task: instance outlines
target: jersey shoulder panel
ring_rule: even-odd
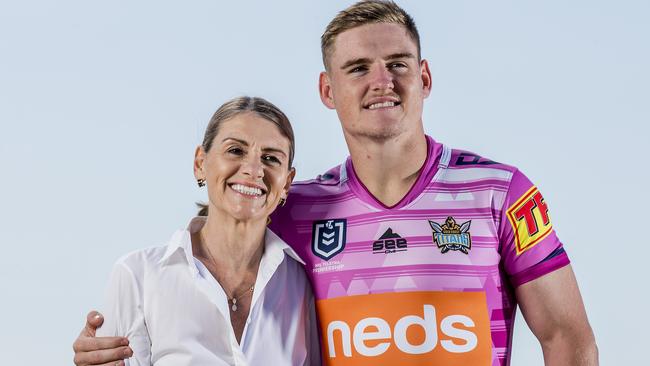
[[[470,169],[474,168],[497,169],[514,173],[517,169],[516,167],[498,162],[480,155],[473,152],[459,149],[452,149],[448,165],[448,168],[453,169]]]
[[[302,181],[297,181],[292,183],[289,194],[294,198],[328,195],[340,193],[347,190],[344,184],[347,180],[347,175],[345,169],[345,165],[341,164],[334,167],[319,175],[313,179]]]
[[[514,166],[503,164],[469,151],[457,149],[450,149],[449,156],[440,163],[438,173],[431,184],[435,186],[443,187],[447,188],[452,187],[457,190],[477,192],[491,192],[490,194],[484,193],[483,195],[489,198],[488,206],[498,210],[504,205],[506,195],[514,175],[517,170]]]

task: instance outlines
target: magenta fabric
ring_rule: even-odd
[[[528,178],[514,167],[492,161],[467,151],[452,149],[427,137],[427,157],[417,181],[403,199],[390,208],[377,201],[357,178],[350,159],[313,180],[294,183],[285,207],[277,209],[272,218],[271,229],[287,242],[306,263],[305,268],[317,301],[349,296],[418,291],[447,292],[484,292],[486,297],[483,311],[489,317],[493,366],[508,365],[516,307],[514,288],[564,266],[570,262],[549,220],[546,202]],[[521,237],[531,220],[539,223],[545,234],[532,241]],[[386,238],[401,239],[402,248],[380,251],[374,250]],[[438,231],[446,224],[454,228],[451,234]],[[528,192],[534,192],[534,202],[526,201]],[[508,217],[509,210],[514,221]]]

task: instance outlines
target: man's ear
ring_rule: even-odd
[[[432,86],[432,78],[428,63],[425,59],[420,60],[421,78],[423,84],[423,88],[422,90],[424,99],[425,98],[427,98],[430,94]]]
[[[206,153],[201,145],[196,147],[193,166],[194,175],[197,180],[206,179],[206,175],[204,170],[204,166],[206,157]]]
[[[322,71],[319,76],[319,92],[322,103],[329,109],[335,109],[334,99],[333,96],[332,89],[329,76],[326,71]]]

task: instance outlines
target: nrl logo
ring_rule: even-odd
[[[313,254],[327,261],[341,252],[342,252],[345,247],[346,241],[346,228],[347,224],[346,219],[329,219],[327,220],[321,220],[313,222],[312,250]]]
[[[433,231],[433,240],[440,250],[441,248],[441,253],[446,253],[451,250],[456,251],[460,251],[466,255],[471,248],[471,237],[469,231],[471,220],[459,225],[456,222],[453,217],[449,216],[442,225],[431,220],[428,221]]]

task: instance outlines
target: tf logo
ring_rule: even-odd
[[[327,261],[345,249],[346,237],[346,219],[330,219],[328,220],[321,220],[313,222],[312,239],[312,250],[313,254]]]
[[[507,211],[507,215],[514,232],[517,256],[518,255],[531,248],[548,236],[552,231],[552,225],[545,200],[537,188],[533,186],[516,201]]]

